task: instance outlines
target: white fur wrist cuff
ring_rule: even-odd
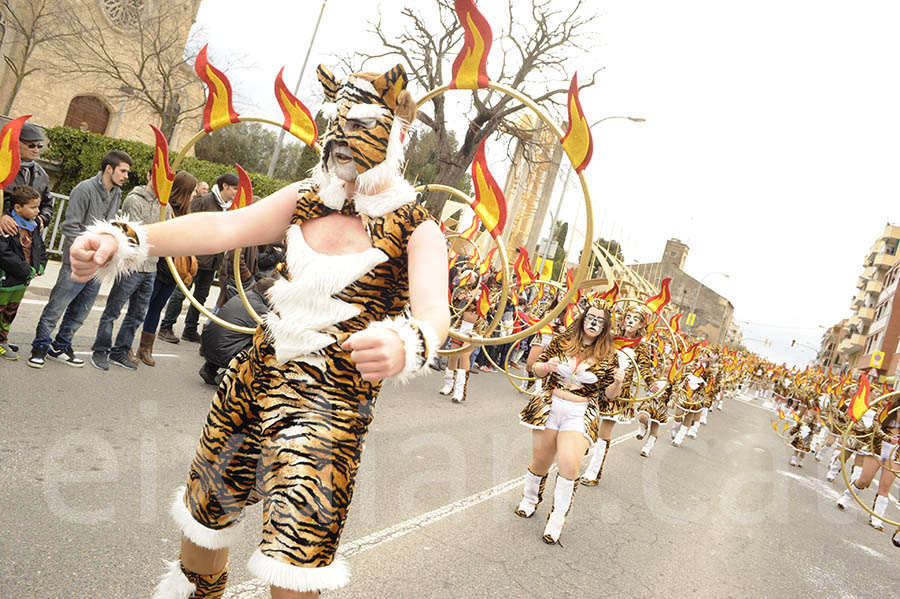
[[[116,252],[107,263],[99,268],[94,277],[102,283],[111,282],[120,276],[130,274],[136,271],[148,257],[149,251],[145,227],[139,222],[130,221],[126,219],[122,219],[114,221],[97,221],[86,228],[87,233],[112,235],[118,241],[118,248]]]
[[[375,328],[387,328],[398,334],[403,342],[405,350],[405,361],[403,369],[397,374],[389,378],[404,384],[413,378],[427,373],[427,367],[434,360],[438,348],[441,342],[434,329],[429,323],[409,317],[400,316],[394,319],[387,319],[370,324],[369,326]]]

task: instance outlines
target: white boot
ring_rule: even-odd
[[[602,468],[609,449],[608,441],[600,439],[597,442],[588,467],[579,480],[582,485],[591,486],[597,485],[602,474]]]
[[[456,372],[456,380],[454,386],[453,394],[451,398],[453,402],[458,403],[465,401],[466,397],[466,389],[469,372],[467,370],[459,369]]]
[[[687,433],[687,436],[695,440],[697,436],[697,432],[699,428],[700,424],[699,422],[694,422],[691,426]]]
[[[862,472],[862,467],[858,466],[854,466],[852,469],[851,474],[849,478],[851,484],[856,482]]]
[[[647,440],[645,444],[641,450],[640,455],[644,457],[649,457],[652,450],[655,444],[656,438],[655,436],[650,435]]]
[[[790,463],[791,466],[797,466],[797,457],[794,453],[791,458]]]
[[[723,408],[723,400],[720,399],[716,405],[716,409],[720,410],[720,412]]]
[[[542,391],[542,385],[543,379],[537,379],[535,382],[534,387],[532,392],[536,395],[540,395]]]
[[[841,469],[841,463],[840,458],[832,461],[828,472],[825,479],[832,483],[836,478]]]
[[[708,408],[702,408],[701,413],[700,419],[699,420],[699,424],[704,425],[708,424],[707,423]]]
[[[539,476],[535,475],[528,470],[526,473],[523,494],[521,501],[514,513],[521,517],[527,518],[533,515],[541,501],[546,482],[548,475]]]
[[[447,368],[444,374],[444,384],[439,393],[442,395],[447,396],[451,394],[454,388],[455,376],[456,371],[451,369]]]
[[[883,522],[881,518],[885,513],[889,504],[889,499],[885,496],[877,495],[873,510],[879,517],[873,516],[870,517],[869,524],[874,528],[878,530],[883,530]]]
[[[816,452],[815,453],[815,459],[817,462],[821,461],[822,455],[826,447],[824,444],[820,446],[819,446]]]
[[[847,488],[837,502],[837,507],[841,509],[846,509],[850,506],[853,501],[853,498],[849,489]]]
[[[639,420],[639,427],[640,427],[639,431],[636,436],[637,441],[638,440],[643,440],[647,433],[648,428],[646,424],[645,424]]]
[[[675,436],[671,444],[676,447],[680,447],[682,444],[689,429],[685,426],[681,426]]]
[[[802,468],[803,466],[802,462],[806,454],[805,453],[801,453],[801,454],[797,456],[796,465],[798,468]]]
[[[571,508],[575,491],[578,485],[577,481],[566,479],[558,475],[554,492],[554,503],[545,528],[543,536],[543,540],[549,544],[553,544],[558,541],[568,513]]]
[[[675,421],[674,420],[673,426],[671,432],[671,437],[673,441],[682,427],[682,426],[681,422]]]

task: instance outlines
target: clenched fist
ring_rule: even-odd
[[[373,328],[357,332],[350,336],[341,346],[343,350],[350,351],[350,357],[365,381],[377,381],[399,373],[405,367],[405,345],[398,334],[386,328]]]
[[[89,281],[100,267],[106,264],[118,249],[118,242],[112,235],[86,233],[76,238],[70,249],[70,260],[72,273],[71,277],[73,281],[81,283]]]

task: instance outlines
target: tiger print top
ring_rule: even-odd
[[[409,300],[407,246],[410,237],[417,227],[431,217],[417,199],[412,187],[404,182],[391,188],[389,198],[379,198],[381,210],[372,211],[348,199],[340,210],[333,210],[320,200],[318,183],[307,179],[301,188],[296,208],[286,235],[286,262],[288,279],[278,280],[269,291],[273,309],[264,319],[265,328],[274,345],[278,363],[313,355],[336,341],[342,341],[347,335],[364,329],[371,323],[400,315],[407,307]],[[373,247],[361,252],[345,255],[323,255],[312,249],[304,238],[300,226],[305,221],[324,216],[335,211],[348,215],[360,215]]]
[[[633,348],[626,348],[622,350],[623,354],[633,349],[633,360],[638,364],[639,374],[642,377],[647,388],[649,388],[656,380],[652,366],[651,350],[649,344],[643,341]],[[633,381],[635,372],[634,363],[625,355],[619,354],[619,362],[626,365],[625,377],[619,395],[620,398],[631,398]]]

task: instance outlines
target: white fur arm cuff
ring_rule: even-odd
[[[94,277],[102,283],[113,281],[120,276],[134,273],[148,257],[149,247],[147,240],[146,229],[140,222],[134,222],[124,219],[110,222],[104,221],[97,221],[86,228],[87,233],[112,235],[118,241],[118,248],[116,252],[107,263],[99,268]]]
[[[405,352],[405,361],[403,369],[397,374],[389,378],[404,384],[413,378],[427,373],[427,368],[436,356],[437,350],[441,342],[434,328],[427,322],[404,316],[400,316],[394,319],[387,319],[369,324],[373,328],[387,328],[398,334],[404,344]]]

